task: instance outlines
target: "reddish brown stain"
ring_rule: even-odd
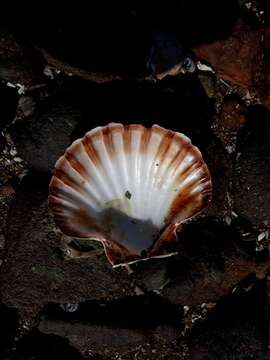
[[[124,150],[125,154],[130,154],[131,150],[131,142],[132,128],[129,126],[124,126],[123,140],[124,142]]]
[[[77,151],[72,151],[72,149],[65,153],[65,158],[73,169],[77,171],[81,176],[89,180],[91,180],[87,171],[84,167],[82,163],[79,162],[75,156],[76,152]],[[80,145],[81,147],[81,144]]]
[[[175,155],[172,159],[168,166],[167,171],[170,171],[171,173],[171,176],[174,176],[177,171],[179,166],[189,151],[190,147],[192,146],[191,143],[187,143],[185,146],[180,148],[180,149]],[[172,172],[171,172],[171,169],[175,169]]]
[[[151,129],[145,127],[141,137],[140,147],[140,151],[141,155],[144,155],[147,151],[148,144],[151,136]]]
[[[188,165],[186,169],[177,176],[176,181],[176,182],[180,182],[185,180],[191,173],[196,172],[201,167],[203,172],[203,162],[202,158],[201,158],[197,160],[195,159]]]
[[[98,153],[92,144],[91,141],[92,140],[91,137],[85,136],[82,140],[82,145],[84,149],[95,166],[98,167],[101,165],[101,161],[99,157]]]
[[[189,218],[200,212],[203,208],[207,206],[211,199],[212,188],[210,174],[205,164],[202,165],[203,174],[200,181],[196,180],[192,181],[189,185],[180,192],[173,202],[170,208],[169,214],[166,220],[166,224],[172,222],[175,217],[182,212],[187,213]],[[192,189],[199,183],[204,189],[199,193],[198,192],[191,194]]]
[[[160,135],[160,136],[164,136],[168,131],[168,130],[157,125],[153,125],[151,129],[154,132]]]
[[[200,200],[201,194],[196,193],[196,194],[185,193],[181,193],[180,195],[176,197],[170,208],[169,214],[166,220],[167,225],[175,220],[173,219],[182,214],[180,213],[189,214],[184,216],[187,218],[191,217],[200,210],[201,206],[201,198]]]
[[[133,261],[139,259],[140,259],[140,255],[130,251],[130,249],[128,249],[119,243],[110,239],[109,237],[106,237],[106,241],[103,241],[103,243],[106,255],[111,264],[115,265],[120,264],[126,262]]]
[[[158,148],[156,155],[157,160],[161,163],[166,156],[167,153],[173,140],[175,133],[171,131],[165,131],[167,132],[162,132],[163,136],[163,137]],[[160,129],[157,128],[157,132],[160,132]]]
[[[59,179],[66,185],[80,192],[81,190],[81,189],[80,185],[73,181],[65,172],[60,169],[56,169],[55,174],[52,180],[51,188],[53,189],[55,187],[53,186],[62,185],[57,183],[57,179]]]
[[[76,222],[87,228],[92,229],[96,231],[100,231],[95,219],[90,216],[89,212],[88,212],[84,209],[80,209],[75,212],[74,211],[75,222]]]
[[[142,133],[143,133],[144,129],[145,129],[142,125],[138,124],[131,124],[129,125],[125,125],[124,128],[128,127],[129,128],[131,132],[136,131]]]
[[[124,130],[124,126],[121,124],[109,124],[107,127],[109,128],[111,132],[115,133],[119,133],[123,134]]]
[[[50,206],[55,206],[53,205],[59,204],[59,202],[57,198],[53,195],[49,195],[48,200],[48,202]]]
[[[125,154],[129,154],[131,153],[132,145],[132,134],[136,132],[136,133],[139,132],[140,134],[140,135],[144,133],[145,128],[142,125],[138,124],[129,124],[131,125],[127,125],[123,126],[124,130],[123,136],[124,146],[124,150]]]
[[[102,129],[104,128],[99,128],[101,129],[96,129],[95,131],[91,131],[87,133],[86,133],[85,137],[87,137],[87,138],[92,140],[93,141],[99,140],[101,138],[102,134]]]
[[[102,238],[102,231],[98,226],[95,219],[91,218],[90,214],[84,209],[75,210],[70,213],[71,219],[68,215],[63,212],[64,208],[63,204],[59,204],[57,200],[50,196],[49,199],[49,203],[53,210],[54,220],[63,233],[69,236],[73,236],[83,238],[92,237],[90,236],[96,237],[98,232]],[[68,208],[67,211],[71,211]]]
[[[74,143],[66,150],[65,154],[69,154],[70,153],[75,155],[76,154],[80,154],[82,151],[83,150],[81,145],[81,141],[77,141],[79,142]]]
[[[114,145],[112,137],[112,133],[117,130],[115,127],[111,127],[107,126],[102,129],[103,141],[108,154],[110,157],[114,157],[115,155],[115,150],[116,152]]]
[[[149,256],[153,256],[159,253],[160,249],[165,246],[164,245],[165,243],[169,243],[176,242],[177,238],[176,233],[177,225],[175,224],[169,224],[169,225],[164,228],[166,229],[162,229],[162,230],[156,240],[153,244],[151,248],[149,250]]]

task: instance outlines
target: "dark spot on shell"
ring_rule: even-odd
[[[131,199],[132,194],[127,190],[125,193],[125,197],[129,199]]]

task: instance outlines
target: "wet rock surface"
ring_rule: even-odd
[[[0,78],[5,81],[12,83],[27,84],[38,79],[38,78],[42,77],[42,59],[41,55],[37,53],[34,49],[20,42],[16,39],[12,33],[5,29],[1,28],[0,31]]]
[[[201,46],[195,49],[197,56],[211,64],[225,81],[248,88],[254,86],[260,70],[261,64],[261,35],[260,31],[252,31],[244,25],[240,24],[237,25],[233,34],[230,38]]]
[[[10,129],[11,137],[19,153],[30,165],[39,170],[45,172],[52,172],[56,161],[71,142],[71,135],[78,125],[82,116],[75,106],[67,100],[56,99],[52,103],[44,101],[36,112],[31,109],[33,105],[29,100],[19,104],[20,108],[17,110],[22,112],[24,116],[16,121],[16,122]],[[61,137],[58,136],[61,131]]]
[[[235,228],[227,225],[214,218],[206,217],[190,224],[185,224],[178,234],[179,242],[178,255],[165,259],[160,260],[158,264],[152,260],[145,263],[139,263],[135,269],[135,276],[142,289],[157,291],[173,303],[190,306],[213,302],[232,291],[242,278],[257,270],[266,271],[268,263],[264,262],[257,264],[255,256],[255,241],[253,244],[253,249],[242,241],[239,233]]]
[[[129,281],[127,272],[112,269],[102,250],[93,248],[91,256],[84,260],[65,259],[66,252],[61,249],[61,234],[56,231],[52,217],[49,211],[47,202],[49,178],[41,174],[33,173],[25,177],[21,184],[10,212],[6,233],[6,251],[3,264],[1,281],[2,287],[2,298],[5,303],[17,308],[22,316],[34,317],[41,306],[50,301],[67,301],[73,303],[83,299],[111,298],[124,297],[133,293]],[[89,283],[97,283],[96,292],[93,286],[89,287]]]
[[[215,132],[222,142],[228,153],[232,153],[235,150],[237,138],[238,133],[245,123],[246,119],[246,107],[244,103],[239,99],[238,99],[233,96],[229,96],[224,98],[222,105],[221,104],[220,116],[213,125],[214,130]]]
[[[0,305],[1,327],[0,325],[1,345],[0,354],[1,358],[5,358],[5,357],[9,352],[9,350],[13,347],[15,342],[15,338],[18,334],[18,329],[17,331],[19,320],[18,316],[18,312],[15,308],[10,308],[1,303]]]
[[[0,126],[0,130],[4,130],[5,126],[12,122],[14,118],[15,114],[15,110],[18,99],[18,95],[16,89],[8,87],[3,84],[0,84],[0,89],[1,107],[1,111],[0,116],[1,114]]]
[[[258,227],[269,229],[269,216],[270,212],[269,201],[269,196],[270,142],[269,111],[259,106],[251,109],[248,116],[248,120],[238,139],[238,145],[236,151],[236,158],[234,162],[234,172],[233,181],[235,205],[236,212],[248,219],[253,224]]]
[[[130,352],[130,347],[134,348],[148,342],[153,344],[161,339],[165,343],[177,339],[182,326],[181,321],[183,314],[181,307],[171,303],[156,295],[142,295],[135,298],[126,298],[122,300],[117,300],[109,303],[104,302],[100,303],[86,302],[78,304],[72,311],[68,311],[65,306],[57,304],[49,304],[42,310],[41,321],[39,325],[39,330],[43,333],[47,334],[53,332],[61,336],[65,335],[71,342],[76,347],[82,350],[88,348],[94,353],[98,353],[104,355],[111,355],[119,353],[120,348],[122,353],[126,353]],[[74,333],[74,326],[78,328]],[[103,347],[102,351],[99,350]]]
[[[267,107],[270,108],[270,59],[270,26],[264,30],[263,35],[263,60],[261,76],[262,85],[260,91],[260,95],[262,104]]]
[[[112,8],[92,4],[89,8],[81,1],[61,8],[49,1],[40,9],[40,5],[20,5],[15,15],[11,5],[1,10],[0,49],[0,299],[0,358],[5,360],[90,359],[178,359],[182,360],[251,359],[263,360],[269,358],[269,301],[270,137],[269,84],[270,14],[268,2],[263,0],[241,1],[183,1],[174,8],[155,6]],[[48,188],[55,162],[70,144],[91,129],[110,122],[139,123],[149,127],[154,123],[186,134],[200,150],[211,174],[213,185],[213,200],[207,210],[178,227],[178,242],[170,247],[172,256],[133,263],[126,267],[113,268],[108,262],[101,244],[91,241],[83,241],[65,236],[56,228],[47,202]]]
[[[266,292],[265,282],[261,281],[254,282],[251,280],[244,285],[228,297],[220,300],[216,307],[209,312],[208,319],[201,323],[196,324],[191,332],[190,339],[191,359],[201,360],[211,358],[230,359],[233,352],[235,358],[240,359],[267,359],[268,335],[267,313]]]

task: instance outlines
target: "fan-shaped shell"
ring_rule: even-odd
[[[209,203],[211,196],[211,178],[207,167],[203,160],[200,152],[185,135],[165,129],[156,125],[149,129],[137,124],[125,126],[121,124],[111,123],[104,127],[98,127],[90,131],[81,139],[74,142],[57,162],[55,166],[56,170],[50,185],[49,204],[53,212],[55,222],[66,235],[82,238],[90,238],[102,241],[109,261],[114,265],[158,254],[160,248],[165,241],[171,241],[175,239],[175,230],[177,225],[201,211]]]

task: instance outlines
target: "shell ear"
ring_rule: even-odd
[[[165,247],[176,242],[177,240],[177,236],[176,231],[178,226],[175,224],[169,224],[162,232],[159,238],[158,238],[150,252],[150,254],[155,254],[163,248],[167,248]]]
[[[133,261],[138,259],[140,258],[139,256],[135,254],[131,254],[126,248],[115,242],[106,240],[102,242],[103,244],[106,256],[110,263],[114,266],[119,266],[117,265],[128,263],[129,261]]]

